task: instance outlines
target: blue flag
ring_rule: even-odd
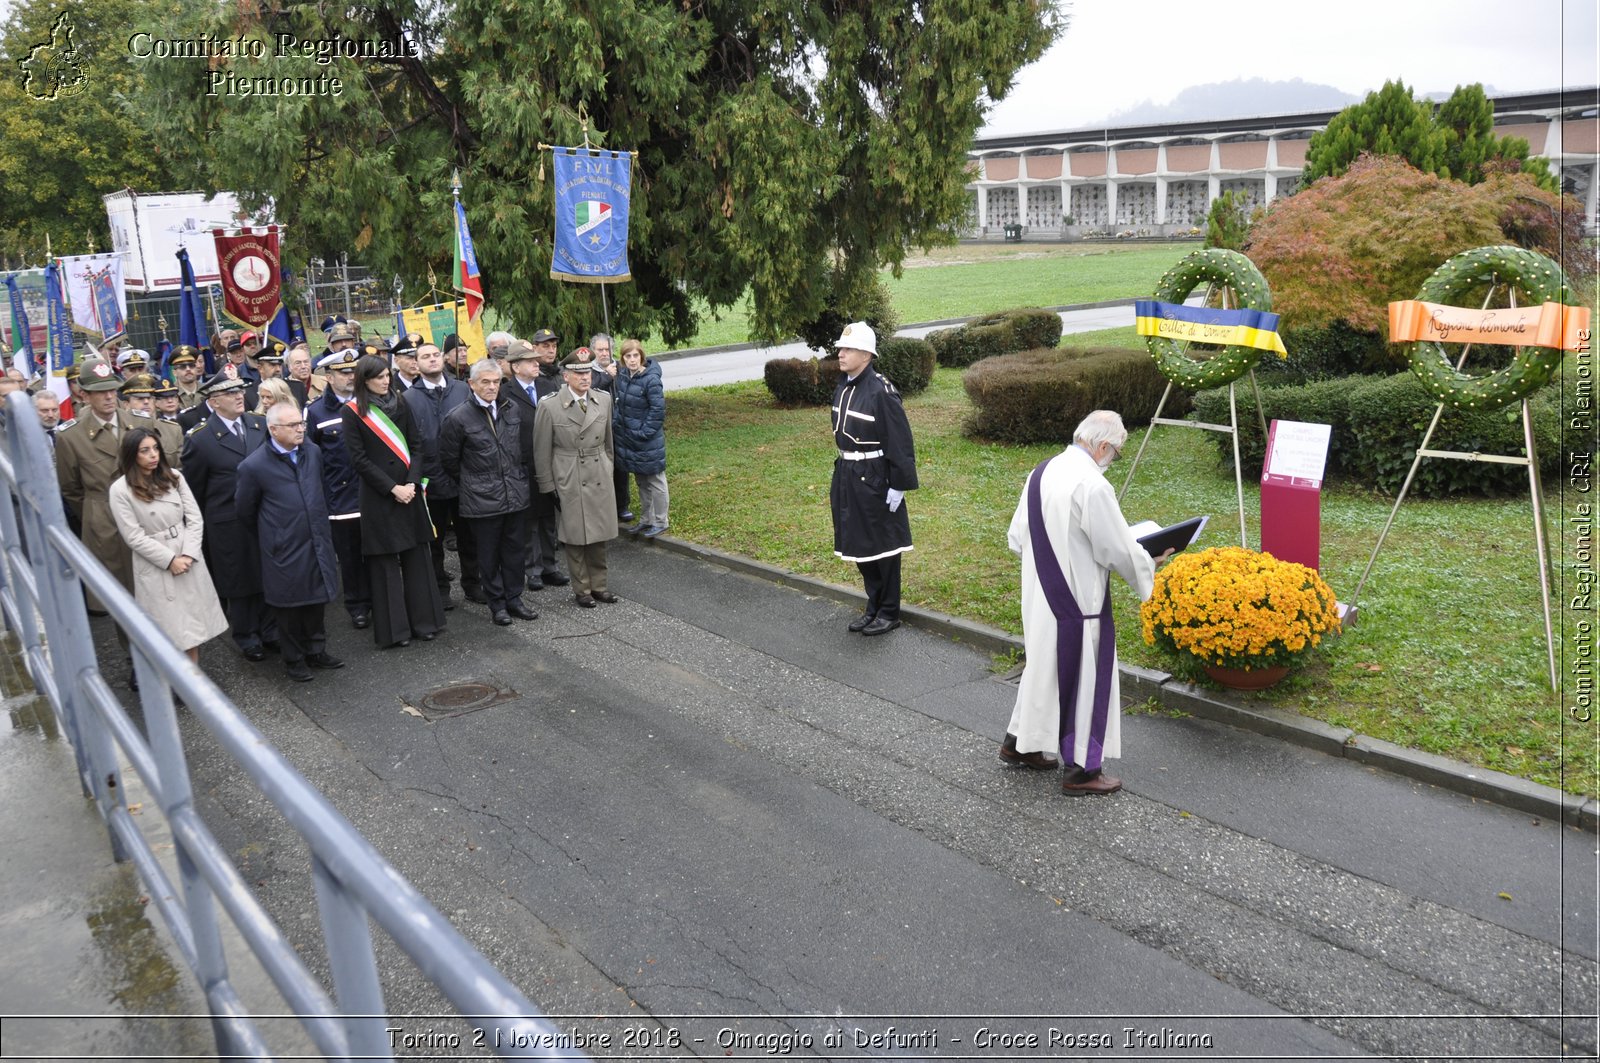
[[[22,369],[30,380],[35,376],[37,360],[33,349],[29,319],[14,274],[8,274],[5,279],[10,301],[13,353],[20,350],[22,354],[22,363],[18,368]]]
[[[180,344],[193,346],[200,351],[203,358],[205,374],[208,378],[216,372],[215,355],[210,345],[205,315],[204,301],[198,291],[192,267],[186,249],[180,248],[176,254],[179,261],[181,274],[180,317]]]
[[[75,359],[74,343],[70,318],[64,302],[62,277],[58,263],[52,261],[45,270],[45,287],[47,318],[48,364],[51,373],[63,372],[72,365]]]
[[[172,378],[169,362],[174,346],[170,340],[164,338],[158,343],[154,356],[157,366],[157,377],[171,382]]]
[[[631,281],[627,252],[631,173],[631,153],[556,147],[554,151],[555,191],[555,237],[551,275],[554,279],[592,283]]]

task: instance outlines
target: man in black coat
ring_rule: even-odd
[[[341,668],[344,662],[326,652],[325,605],[338,594],[338,570],[323,488],[320,449],[305,440],[305,415],[286,403],[277,403],[266,413],[269,441],[248,455],[238,466],[235,494],[238,521],[255,532],[260,544],[259,563],[264,599],[275,612],[286,670],[291,679],[301,682],[312,680],[311,668],[328,669]]]
[[[228,365],[201,387],[212,414],[186,435],[182,453],[182,470],[205,520],[203,547],[209,572],[229,619],[235,643],[247,660],[261,661],[276,644],[276,625],[263,600],[258,546],[254,529],[238,520],[235,496],[237,470],[242,460],[268,440],[265,422],[261,416],[244,412],[246,383]]]
[[[864,613],[849,625],[849,630],[878,636],[899,626],[901,554],[913,548],[904,494],[918,486],[912,435],[897,389],[870,365],[876,353],[876,333],[862,321],[847,325],[837,343],[841,374],[832,399],[832,423],[837,453],[830,491],[830,503],[835,529],[835,554],[842,559],[855,562],[863,578],[867,599]]]
[[[454,607],[450,597],[451,581],[445,566],[446,539],[455,536],[462,588],[467,600],[482,600],[474,537],[460,526],[459,493],[454,476],[442,467],[439,456],[439,437],[445,415],[470,400],[471,393],[466,383],[445,375],[445,356],[437,345],[425,341],[417,348],[416,359],[420,375],[401,397],[411,412],[420,437],[416,442],[421,455],[425,487],[425,498],[435,529],[431,548],[434,571],[444,606],[448,610]]]
[[[513,617],[531,621],[539,615],[522,602],[526,548],[526,518],[531,491],[531,432],[524,430],[522,406],[500,395],[502,376],[494,359],[484,359],[473,365],[469,375],[471,398],[446,415],[440,434],[439,457],[444,469],[458,483],[460,512],[465,528],[457,536],[475,538],[481,584],[495,624],[507,627]]]
[[[536,345],[516,340],[510,345],[507,358],[514,375],[501,383],[500,393],[518,405],[531,452],[532,425],[537,404],[558,393],[562,384],[558,376],[549,376],[543,372],[544,351],[548,350],[552,357],[556,341],[550,330],[541,330],[535,334]],[[557,506],[552,497],[534,490],[528,513],[527,590],[540,591],[545,585],[566,586],[571,580],[557,568],[558,527]]]

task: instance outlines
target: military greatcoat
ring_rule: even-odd
[[[564,386],[558,393],[538,403],[534,421],[534,463],[539,492],[555,492],[560,502],[559,530],[562,543],[576,545],[602,543],[617,537],[618,529],[613,472],[613,448],[611,396],[591,390],[586,397],[586,412],[570,389]]]
[[[120,477],[118,455],[121,438],[130,430],[148,425],[121,411],[115,415],[115,430],[105,426],[86,408],[84,416],[57,435],[55,452],[57,477],[63,498],[73,515],[79,517],[81,529],[80,538],[88,548],[131,593],[134,587],[131,551],[119,532],[109,502],[109,486]],[[104,606],[91,595],[90,605],[98,610]]]

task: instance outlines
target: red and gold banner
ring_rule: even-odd
[[[1429,341],[1443,343],[1477,343],[1540,347],[1567,350],[1580,350],[1585,343],[1590,321],[1590,309],[1549,302],[1536,306],[1509,308],[1462,308],[1414,300],[1389,303],[1390,343]]]
[[[233,320],[251,328],[262,329],[276,316],[281,306],[281,292],[278,226],[272,225],[259,234],[248,228],[228,237],[221,228],[213,231],[221,284],[224,292],[224,313]]]

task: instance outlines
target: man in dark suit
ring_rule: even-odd
[[[185,436],[182,471],[202,512],[205,525],[204,548],[208,569],[229,618],[234,641],[248,661],[262,661],[268,649],[276,647],[276,626],[263,599],[258,545],[254,529],[238,520],[235,497],[237,471],[240,463],[269,437],[263,417],[244,412],[246,385],[233,366],[226,366],[201,387],[212,412],[209,418]]]
[[[325,606],[338,592],[338,568],[323,489],[320,449],[305,440],[305,419],[301,411],[281,402],[269,408],[266,418],[270,439],[239,464],[235,492],[238,520],[258,535],[263,595],[276,617],[288,678],[301,683],[312,680],[311,668],[336,669],[344,663],[326,652]]]
[[[450,599],[450,580],[445,565],[446,541],[453,536],[456,542],[463,591],[469,600],[482,598],[474,537],[460,526],[458,484],[441,463],[438,448],[443,419],[455,408],[470,400],[469,386],[445,374],[444,354],[438,346],[424,341],[415,353],[420,375],[401,397],[411,412],[421,438],[416,442],[420,451],[425,485],[425,497],[435,530],[431,551],[435,576],[446,611],[454,607]]]
[[[533,490],[527,518],[527,590],[540,591],[545,585],[562,586],[569,584],[571,580],[557,568],[556,552],[558,544],[558,507],[553,497]],[[530,436],[537,404],[560,391],[560,381],[543,374],[538,349],[525,341],[515,340],[510,345],[506,356],[513,375],[501,384],[500,394],[518,405],[522,430]],[[535,336],[555,335],[541,329]]]

